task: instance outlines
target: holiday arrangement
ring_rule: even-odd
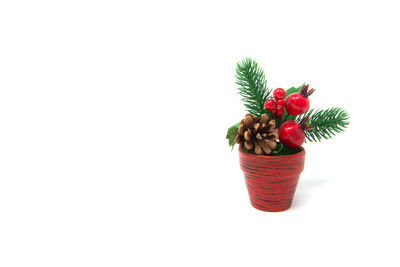
[[[334,137],[338,133],[342,132],[349,126],[349,114],[341,108],[335,107],[324,109],[310,109],[310,97],[316,91],[307,84],[286,89],[278,88],[273,90],[267,87],[267,83],[263,69],[253,59],[247,58],[236,64],[236,84],[245,107],[248,113],[241,121],[229,128],[226,137],[232,150],[237,143],[239,147],[240,164],[245,176],[246,184],[249,192],[251,203],[255,208],[265,211],[282,211],[290,208],[299,177],[304,167],[305,151],[302,146],[304,142],[317,142]]]

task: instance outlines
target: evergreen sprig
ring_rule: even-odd
[[[269,113],[264,110],[264,102],[270,97],[271,93],[271,89],[267,89],[267,83],[263,69],[259,67],[257,62],[250,58],[247,58],[237,63],[236,70],[236,84],[240,86],[238,89],[243,101],[247,111],[252,114],[259,117],[264,113]]]
[[[309,116],[309,122],[313,127],[313,129],[305,131],[305,135],[307,140],[311,142],[321,141],[323,139],[329,139],[336,135],[336,133],[340,133],[344,131],[350,123],[349,121],[350,117],[348,113],[341,108],[337,107],[333,107],[333,108],[317,110],[311,109],[306,113],[300,116],[296,119],[299,123],[304,117]]]

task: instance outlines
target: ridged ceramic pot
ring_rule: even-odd
[[[275,156],[269,156],[257,155],[240,151],[239,150],[240,166],[244,173],[246,183],[251,203],[253,207],[259,210],[273,212],[285,211],[290,208],[295,192],[300,175],[304,168],[305,155],[305,151],[302,147],[299,152],[291,155]]]

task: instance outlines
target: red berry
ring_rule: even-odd
[[[284,107],[281,105],[277,105],[276,114],[277,115],[273,114],[277,117],[278,117],[278,118],[283,116],[284,112]]]
[[[272,111],[271,109],[271,112],[275,117],[277,112],[276,106]]]
[[[285,104],[285,100],[278,100],[277,103],[279,105],[284,106]]]
[[[271,99],[269,99],[265,101],[264,106],[265,109],[272,112],[275,110],[276,110],[276,104],[275,100]]]
[[[308,98],[314,91],[314,89],[308,90],[308,85],[304,85],[301,90],[300,93],[293,93],[288,96],[285,102],[285,106],[288,113],[288,114],[293,115],[299,115],[304,113],[307,112],[310,106],[310,102],[309,102]]]
[[[285,121],[279,128],[279,139],[282,144],[290,148],[296,148],[301,147],[305,140],[305,136],[304,131],[299,125],[296,121],[290,120],[289,121]]]
[[[304,113],[308,111],[310,104],[308,99],[304,97],[297,93],[292,93],[294,94],[289,95],[287,99],[286,100],[285,106],[288,113],[288,114],[293,115],[299,115]]]
[[[280,100],[284,99],[284,98],[286,94],[285,90],[282,88],[278,88],[273,91],[273,96],[276,100]]]

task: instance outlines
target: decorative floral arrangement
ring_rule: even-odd
[[[287,89],[279,88],[273,90],[267,87],[267,83],[263,69],[258,66],[257,62],[247,57],[236,65],[236,83],[243,102],[246,109],[249,113],[238,123],[229,128],[226,137],[233,150],[235,144],[239,144],[239,150],[245,152],[260,155],[269,155],[276,156],[293,154],[299,152],[302,145],[305,141],[314,142],[328,139],[345,130],[349,124],[349,114],[343,109],[338,107],[334,107],[326,109],[310,109],[310,96],[316,91],[307,84],[304,84],[298,87],[292,87]]]
[[[290,208],[292,203],[300,175],[304,168],[305,156],[305,151],[302,145],[305,141],[313,142],[331,138],[346,129],[349,124],[349,114],[339,107],[315,110],[310,108],[310,97],[316,90],[305,84],[298,87],[292,87],[287,89],[279,88],[272,90],[267,87],[264,72],[253,59],[247,58],[237,64],[236,71],[236,83],[246,109],[249,113],[238,123],[229,128],[226,137],[229,141],[229,145],[233,148],[235,144],[239,144],[239,159],[241,168],[244,174],[247,188],[252,206],[259,210],[271,212],[285,211]]]

